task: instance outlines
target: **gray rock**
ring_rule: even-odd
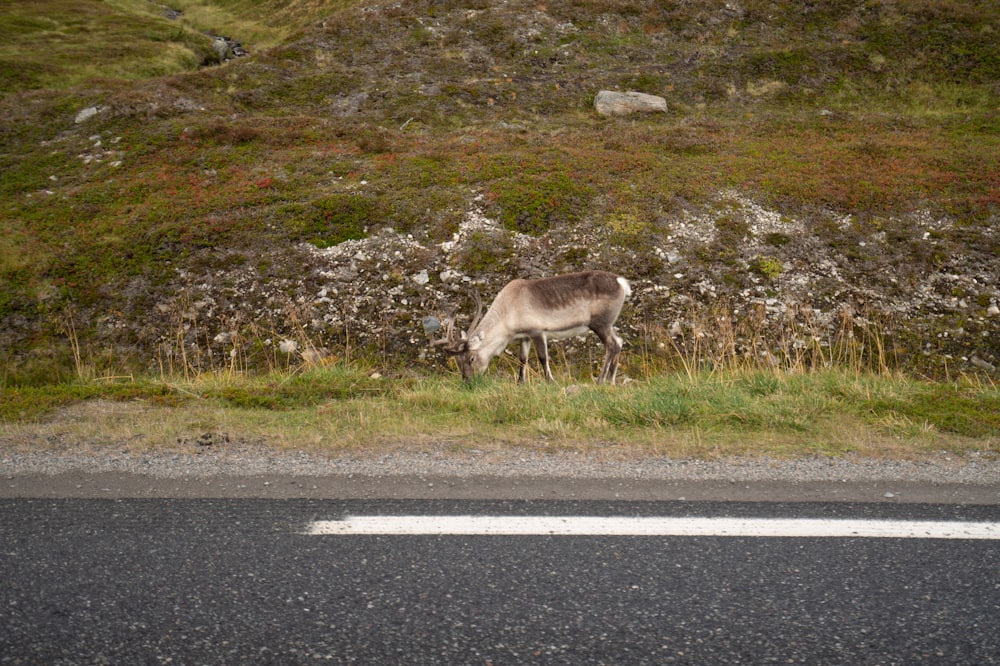
[[[422,321],[423,329],[427,335],[431,335],[442,328],[440,321],[435,316],[425,316]]]
[[[990,373],[996,372],[996,367],[991,363],[987,360],[983,359],[976,355],[973,355],[970,360],[973,366]]]
[[[227,39],[223,37],[216,37],[213,41],[213,49],[216,53],[220,61],[223,62],[230,58],[231,50]]]
[[[665,98],[638,92],[620,92],[601,90],[595,98],[595,108],[598,114],[605,116],[626,115],[638,113],[667,112],[667,104]]]
[[[91,106],[80,111],[75,118],[75,123],[78,124],[85,122],[90,119],[99,114],[103,109],[98,106]]]
[[[233,58],[245,57],[248,53],[239,41],[223,36],[216,36],[213,41],[213,49],[216,53],[220,61],[223,62]]]

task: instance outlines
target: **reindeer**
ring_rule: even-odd
[[[485,371],[493,357],[499,356],[512,341],[520,340],[519,383],[526,380],[530,345],[534,343],[538,361],[548,381],[555,381],[550,368],[547,346],[548,340],[576,336],[591,330],[599,337],[606,349],[603,365],[597,382],[614,384],[623,341],[613,327],[626,299],[631,295],[631,287],[626,279],[604,271],[588,271],[533,280],[517,279],[510,282],[500,291],[484,316],[478,294],[473,295],[478,310],[467,332],[456,338],[454,330],[454,315],[449,318],[444,338],[431,341],[446,353],[455,356],[464,380],[469,381],[475,375]]]

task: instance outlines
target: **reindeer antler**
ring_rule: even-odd
[[[476,306],[476,314],[469,326],[468,333],[471,335],[482,319],[483,309],[482,302],[477,288],[472,294],[473,299]]]
[[[461,333],[461,339],[456,336],[455,325],[457,307],[449,313],[445,319],[444,328],[444,336],[440,338],[431,340],[431,345],[437,347],[442,347],[446,353],[455,354],[460,353],[464,348],[465,332]],[[474,331],[482,319],[483,313],[483,305],[478,290],[474,290],[471,294],[474,303],[476,307],[476,313],[467,330],[470,335]]]
[[[450,352],[452,348],[457,348],[458,342],[455,338],[455,333],[454,331],[457,308],[453,308],[445,318],[444,331],[444,337],[436,339],[431,339],[431,345],[437,347],[444,347],[446,352]],[[436,330],[440,330],[440,322]]]

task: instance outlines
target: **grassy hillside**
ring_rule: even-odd
[[[621,324],[631,347],[624,369],[634,377],[677,364],[686,352],[719,363],[730,357],[824,364],[846,339],[875,367],[891,364],[938,376],[970,371],[991,373],[1000,360],[1000,231],[1000,8],[994,2],[853,0],[715,2],[566,1],[448,2],[176,0],[172,19],[157,4],[136,1],[12,3],[0,18],[0,227],[0,350],[4,385],[28,385],[71,375],[81,362],[112,376],[139,370],[255,369],[363,356],[387,367],[445,365],[425,348],[420,317],[467,306],[470,283],[491,294],[508,278],[595,267],[621,271],[637,286]],[[592,110],[600,89],[636,90],[666,97],[666,114],[607,119]],[[251,55],[214,65],[213,34],[240,40]],[[568,342],[559,358],[591,368],[596,349]],[[293,359],[276,350],[281,339],[297,342]]]

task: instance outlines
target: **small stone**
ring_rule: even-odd
[[[94,106],[88,107],[80,111],[75,118],[75,123],[78,124],[85,122],[97,115],[102,111],[101,107]]]
[[[992,363],[983,359],[976,355],[973,355],[970,360],[971,364],[976,367],[982,370],[989,372],[995,372],[996,368]]]
[[[423,317],[422,324],[424,330],[427,335],[431,335],[441,329],[441,323],[436,317],[432,316]]]

